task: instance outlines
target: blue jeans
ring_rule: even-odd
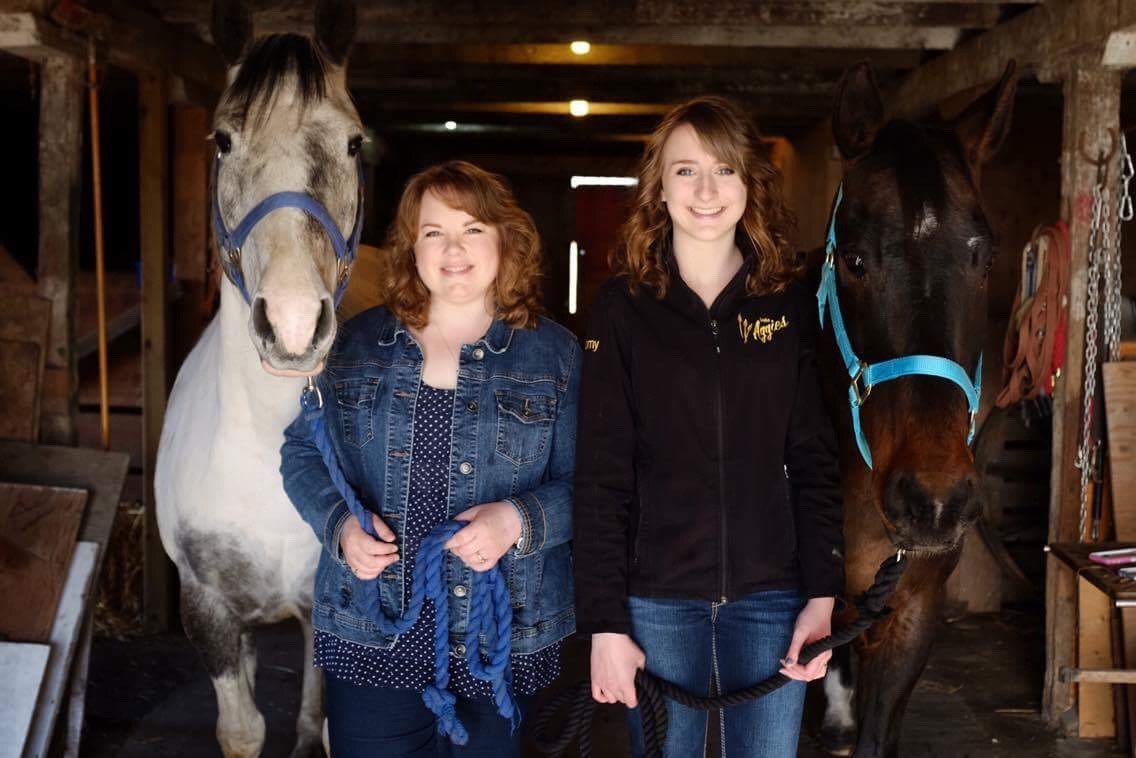
[[[435,716],[423,702],[421,694],[413,690],[351,684],[329,676],[325,680],[325,693],[331,755],[338,758],[519,758],[521,751],[521,726],[511,735],[508,720],[499,716],[492,701],[457,699],[456,706],[457,715],[469,733],[469,743],[459,747],[437,734]],[[517,696],[517,704],[524,718],[533,698]]]
[[[645,650],[647,670],[696,694],[708,695],[712,681],[717,692],[726,693],[748,687],[778,672],[781,659],[787,654],[796,620],[805,602],[795,590],[759,592],[727,604],[696,600],[631,597],[629,603],[633,639]],[[725,709],[720,736],[722,756],[774,758],[795,757],[806,689],[805,683],[793,681],[761,699]],[[704,753],[708,712],[697,711],[667,700],[668,729],[663,758],[700,758]],[[628,711],[632,755],[644,756],[643,731],[638,709]]]

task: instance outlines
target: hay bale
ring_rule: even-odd
[[[95,633],[120,639],[143,633],[142,597],[144,542],[144,505],[139,501],[124,501],[119,504],[118,512],[97,590],[94,614]]]

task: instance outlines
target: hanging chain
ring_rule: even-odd
[[[1119,152],[1116,215],[1112,215],[1107,166],[1103,161],[1098,168],[1098,179],[1093,191],[1092,217],[1088,239],[1088,277],[1086,299],[1086,320],[1082,431],[1081,442],[1075,463],[1081,474],[1078,540],[1084,540],[1089,508],[1088,481],[1094,478],[1101,487],[1098,455],[1103,441],[1094,438],[1095,397],[1098,363],[1098,347],[1102,335],[1098,329],[1099,318],[1103,315],[1103,342],[1100,346],[1104,361],[1119,360],[1121,309],[1121,222],[1132,220],[1134,214],[1130,184],[1136,172],[1122,133],[1119,142]]]
[[[1098,343],[1098,323],[1101,264],[1104,254],[1101,243],[1103,226],[1108,216],[1108,205],[1107,170],[1102,167],[1098,172],[1098,180],[1093,189],[1092,217],[1088,239],[1088,277],[1086,303],[1086,322],[1082,427],[1082,437],[1075,464],[1080,471],[1080,502],[1078,528],[1078,541],[1084,541],[1089,508],[1088,483],[1092,475],[1093,463],[1096,456],[1096,445],[1093,435],[1093,404],[1096,382]]]
[[[1131,220],[1133,215],[1132,199],[1128,189],[1134,173],[1132,158],[1128,153],[1125,136],[1121,133],[1119,144],[1117,202],[1117,212],[1112,231],[1112,244],[1104,265],[1105,282],[1103,311],[1104,319],[1104,343],[1105,361],[1119,361],[1122,299],[1121,292],[1121,263],[1122,253],[1121,222]]]

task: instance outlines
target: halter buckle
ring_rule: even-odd
[[[861,360],[859,363],[856,373],[851,377],[850,387],[853,397],[853,404],[859,408],[870,395],[872,388],[872,384],[864,384],[862,390],[860,385],[864,374],[868,367],[867,363]]]
[[[239,268],[241,265],[241,260],[242,254],[240,246],[231,248],[227,252],[227,254],[231,263]]]

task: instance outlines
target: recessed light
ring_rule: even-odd
[[[456,122],[452,120],[449,120],[444,123],[445,130],[456,130],[457,126]]]
[[[589,102],[586,100],[571,100],[569,103],[569,112],[576,117],[583,117],[588,115],[589,111]]]
[[[590,52],[591,48],[590,42],[581,40],[571,42],[570,49],[573,54],[580,56],[586,55]]]

